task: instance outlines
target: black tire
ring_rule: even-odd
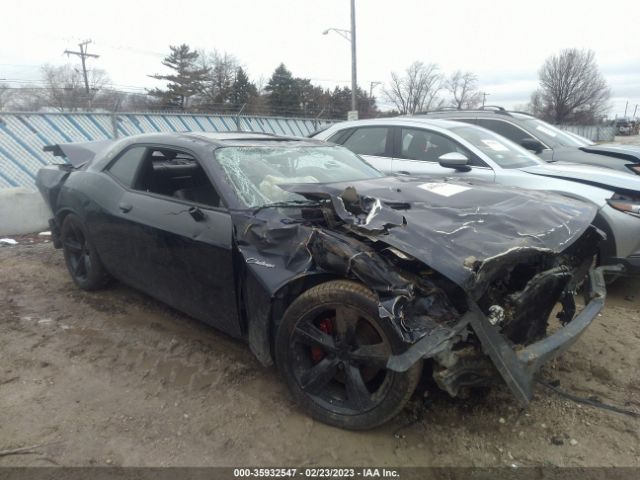
[[[99,258],[94,246],[87,235],[86,230],[79,217],[74,214],[69,214],[64,218],[60,232],[60,236],[66,265],[75,284],[80,288],[84,290],[95,290],[104,287],[108,282],[110,278]]]
[[[377,299],[371,291],[359,283],[343,280],[337,280],[318,285],[303,293],[289,306],[277,331],[275,345],[277,366],[295,399],[310,416],[324,423],[343,428],[357,430],[373,428],[384,423],[399,413],[413,393],[420,377],[422,366],[420,361],[405,373],[397,373],[386,369],[386,360],[392,354],[401,353],[403,346],[388,319],[379,318]]]

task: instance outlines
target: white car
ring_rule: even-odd
[[[443,177],[488,182],[536,190],[548,190],[595,204],[599,210],[593,224],[606,233],[607,239],[601,246],[599,262],[603,264],[625,264],[628,273],[640,273],[640,178],[608,169],[579,164],[559,163],[547,163],[515,143],[489,130],[465,123],[416,117],[399,117],[345,122],[336,124],[311,136],[343,145],[359,155],[383,172],[416,176]]]

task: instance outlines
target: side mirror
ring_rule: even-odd
[[[528,150],[532,151],[537,154],[541,153],[544,149],[544,147],[539,141],[532,138],[525,138],[520,141],[521,146]]]
[[[447,168],[451,168],[460,171],[468,171],[471,169],[468,165],[468,158],[464,155],[458,152],[450,152],[439,157],[439,164],[443,167]]]

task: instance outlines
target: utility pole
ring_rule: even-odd
[[[483,97],[482,104],[482,108],[484,108],[486,99],[487,96],[491,94],[484,92],[482,92]]]
[[[356,27],[355,0],[351,0],[350,4],[351,4],[351,52],[352,74],[351,110],[357,119],[357,72],[356,49]]]
[[[99,55],[87,53],[87,45],[91,43],[91,40],[85,40],[79,44],[80,51],[79,52],[67,50],[64,52],[67,56],[72,55],[80,56],[82,67],[86,93],[89,94],[90,90],[88,79],[86,64],[86,58],[99,58]]]
[[[627,114],[628,102],[629,104],[628,99],[626,102],[624,114],[624,118],[626,119],[627,118]]]
[[[633,118],[635,119],[637,110],[639,105],[637,104],[636,103],[634,110]]]
[[[356,23],[355,0],[350,0],[351,25],[349,30],[334,28],[329,28],[323,31],[323,35],[327,35],[330,31],[334,31],[351,43],[351,111],[348,112],[348,120],[358,120],[357,99],[357,71],[356,48]]]

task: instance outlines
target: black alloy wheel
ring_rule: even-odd
[[[386,369],[388,358],[403,348],[389,320],[379,318],[376,297],[365,286],[349,281],[332,281],[310,289],[295,300],[286,312],[277,336],[277,362],[292,393],[312,416],[323,422],[344,428],[357,429],[371,428],[385,422],[400,411],[413,392],[421,371],[421,363],[403,374]]]
[[[73,214],[68,214],[63,221],[61,231],[61,240],[66,264],[74,283],[81,288],[87,290],[92,290],[103,287],[108,281],[109,277],[100,260],[94,247],[88,237],[85,229],[81,221],[77,215]]]

